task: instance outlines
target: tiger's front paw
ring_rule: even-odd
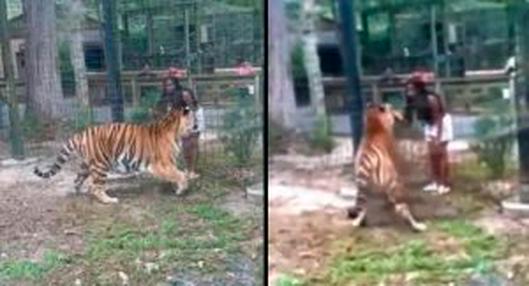
[[[423,232],[423,231],[427,230],[427,227],[425,223],[417,222],[416,223],[412,225],[412,227],[415,231],[419,232]]]
[[[184,193],[183,192],[187,190],[188,186],[188,182],[186,179],[185,181],[180,183],[176,184],[174,190],[176,195],[180,195]]]
[[[194,172],[190,171],[186,171],[185,173],[185,177],[189,180],[191,180],[196,179],[200,177],[200,175]]]

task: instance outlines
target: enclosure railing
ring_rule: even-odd
[[[437,84],[441,92],[450,107],[459,108],[463,103],[459,100],[470,100],[476,97],[484,96],[494,90],[500,90],[508,87],[509,77],[501,70],[467,72],[465,77],[459,77],[439,78],[429,86],[433,89]],[[381,100],[382,96],[387,93],[402,93],[404,90],[404,84],[411,74],[398,74],[393,77],[391,82],[384,82],[384,76],[365,76],[361,78],[362,92],[365,100]],[[323,81],[326,97],[325,101],[327,109],[330,113],[343,113],[346,111],[344,97],[346,86],[345,78],[341,77],[324,77]]]

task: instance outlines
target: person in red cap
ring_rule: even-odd
[[[179,69],[174,67],[170,67],[165,74],[162,80],[162,95],[158,102],[154,111],[155,118],[163,117],[168,110],[169,107],[176,104],[182,100],[182,93],[184,89],[180,82],[182,78],[186,77],[187,71],[183,69]]]
[[[423,72],[413,73],[410,79],[406,83],[406,98],[405,117],[409,122],[413,121],[413,114],[417,114],[417,119],[423,124],[425,140],[427,141],[431,168],[431,183],[424,187],[423,191],[432,192],[437,192],[441,194],[450,192],[449,173],[449,167],[447,146],[449,141],[453,140],[453,135],[452,118],[447,112],[441,97],[437,94],[427,89],[427,83],[433,81],[432,74]]]

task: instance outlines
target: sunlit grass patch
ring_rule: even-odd
[[[340,248],[331,259],[330,268],[322,275],[310,279],[310,285],[347,285],[351,282],[355,285],[375,285],[380,282],[391,283],[408,283],[408,285],[432,285],[436,283],[463,282],[471,273],[492,271],[494,267],[494,261],[506,253],[506,243],[502,240],[486,234],[479,228],[463,220],[452,220],[434,223],[429,231],[420,235],[415,234],[403,235],[381,243],[375,237],[371,243],[364,243],[357,237],[353,237],[354,242],[342,242],[341,245],[353,245],[346,251]],[[363,234],[364,238],[370,234]]]
[[[303,282],[299,279],[289,275],[282,275],[276,280],[275,285],[276,286],[303,286],[306,284]]]
[[[42,261],[37,262],[26,260],[10,260],[0,263],[0,281],[5,280],[36,280],[40,278],[48,272],[53,270],[71,261],[66,256],[60,253],[52,251],[47,251],[44,255]]]

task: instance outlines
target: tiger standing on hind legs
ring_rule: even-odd
[[[107,194],[104,185],[108,172],[114,170],[126,173],[135,172],[144,172],[149,173],[158,178],[176,184],[175,193],[179,195],[188,188],[188,178],[185,172],[178,169],[176,165],[176,157],[180,149],[178,142],[181,138],[191,132],[194,124],[190,108],[181,101],[173,106],[167,114],[159,120],[146,124],[112,123],[90,127],[81,132],[74,135],[66,142],[57,156],[56,161],[49,170],[42,172],[37,166],[34,171],[37,176],[48,179],[58,173],[69,158],[74,153],[82,158],[81,169],[75,180],[75,189],[78,191],[87,179],[90,193],[103,203],[118,203],[118,199]]]
[[[423,231],[427,228],[425,224],[416,220],[406,202],[404,186],[400,180],[396,164],[397,160],[395,150],[393,128],[396,120],[403,121],[403,116],[398,112],[392,109],[390,105],[370,104],[367,108],[365,118],[365,131],[355,158],[355,179],[358,186],[359,192],[356,206],[348,209],[348,216],[353,219],[352,226],[357,227],[364,223],[367,211],[367,201],[365,195],[366,190],[377,193],[384,193],[387,197],[389,201],[394,207],[396,213],[408,222],[415,231]]]

